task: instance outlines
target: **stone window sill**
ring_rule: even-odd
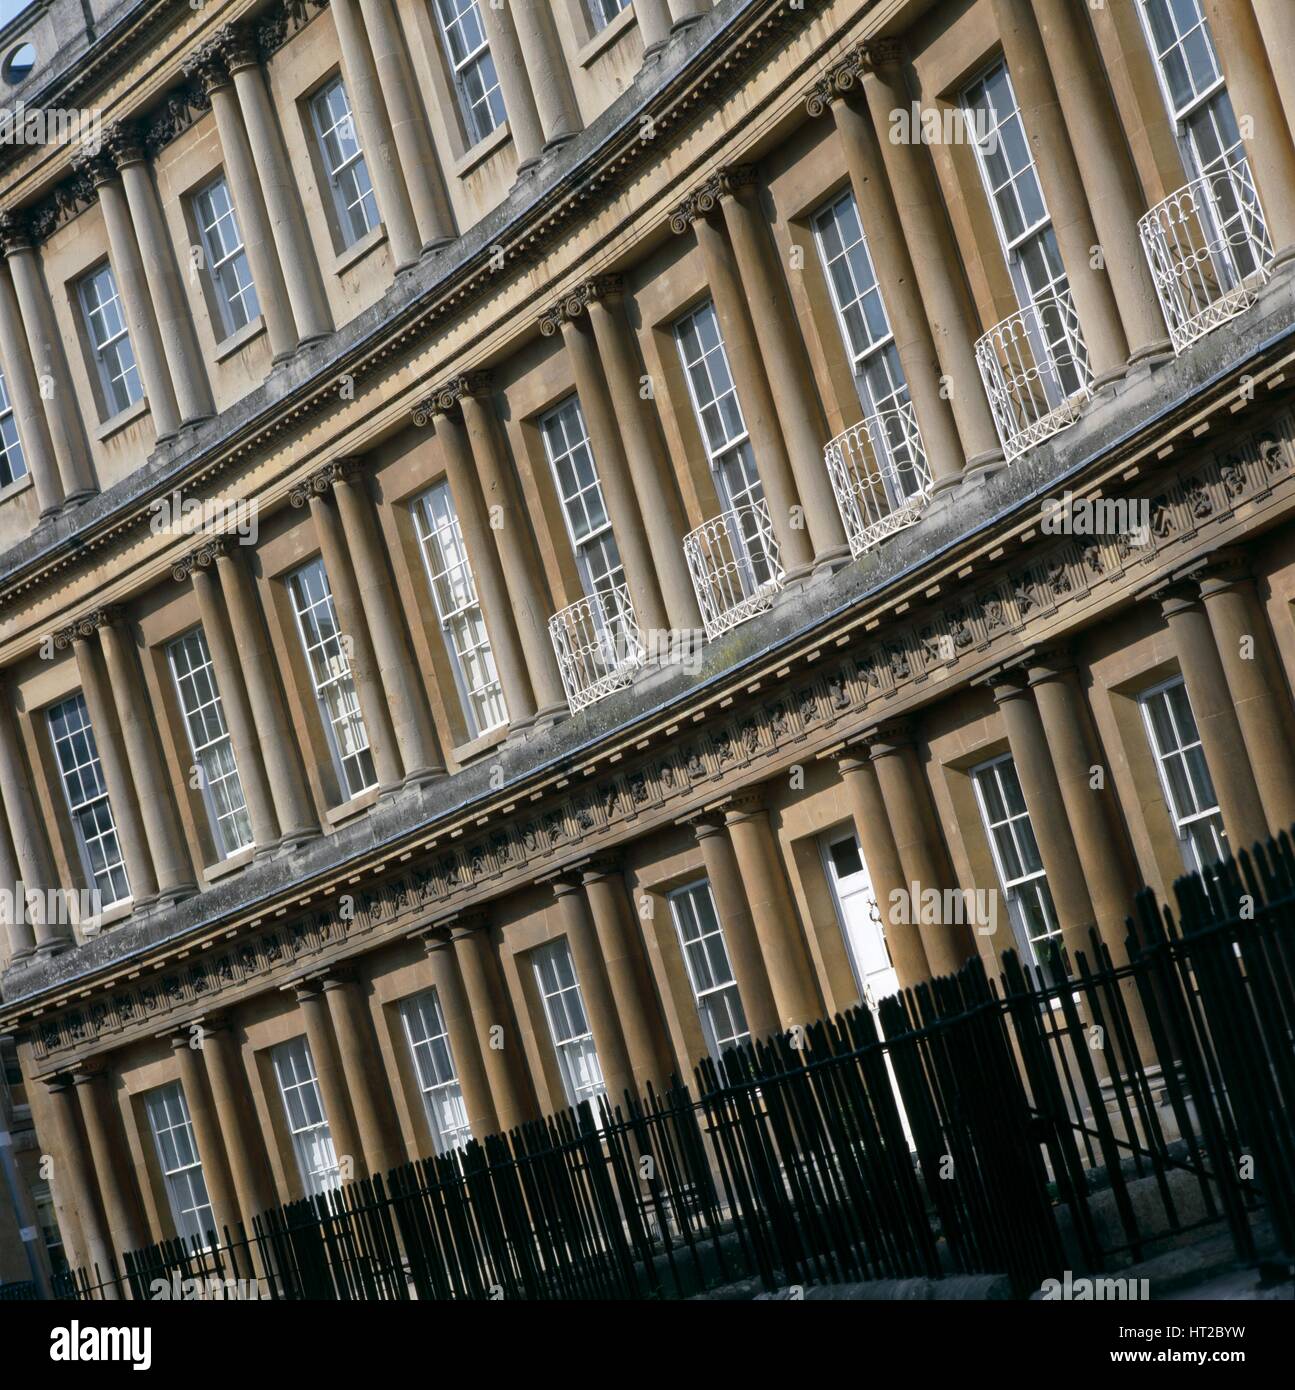
[[[466,151],[452,166],[453,176],[463,179],[512,138],[508,123],[504,122],[489,134]]]
[[[96,441],[102,442],[143,416],[149,410],[147,397],[141,397],[138,401],[101,423],[95,432]]]
[[[618,15],[588,40],[579,50],[576,55],[576,63],[583,68],[587,68],[621,37],[631,27],[636,27],[636,19],[632,5],[622,10]]]
[[[127,898],[113,905],[97,916],[89,918],[79,924],[82,939],[90,939],[102,933],[103,930],[130,916],[134,910],[134,898]]]
[[[209,884],[242,868],[253,859],[255,851],[255,846],[249,846],[232,855],[204,868],[204,877]]]
[[[215,362],[222,362],[239,351],[257,337],[267,330],[262,314],[253,319],[217,344],[214,355]]]
[[[462,766],[503,743],[508,736],[509,726],[505,724],[452,749],[450,756],[453,761]]]
[[[336,256],[332,267],[334,275],[341,275],[369,254],[387,239],[385,224],[379,223],[361,238]]]
[[[0,488],[0,505],[21,493],[34,484],[30,471]]]
[[[379,799],[379,788],[374,786],[336,807],[328,810],[325,817],[329,825],[335,827],[359,816]]]

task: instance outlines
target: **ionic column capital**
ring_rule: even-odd
[[[863,71],[876,71],[882,68],[895,66],[902,62],[905,55],[905,46],[901,38],[882,38],[869,39],[860,45],[861,67]]]
[[[493,394],[493,373],[488,370],[475,370],[459,374],[438,385],[413,410],[413,423],[419,427],[425,426],[435,415],[451,413],[465,398],[479,398]]]
[[[291,505],[296,509],[306,505],[314,498],[321,497],[331,491],[336,484],[352,480],[363,468],[363,460],[358,456],[346,456],[327,462],[293,485],[288,494]]]
[[[173,577],[178,583],[190,579],[194,571],[211,567],[219,556],[229,553],[237,543],[237,539],[232,533],[221,533],[204,539],[200,545],[173,563],[172,568]]]
[[[677,234],[684,234],[700,218],[707,217],[717,210],[723,197],[734,196],[741,190],[756,184],[756,173],[754,165],[729,165],[717,170],[687,196],[671,213],[669,219],[671,230]]]
[[[100,628],[120,623],[125,619],[125,609],[119,605],[105,605],[84,614],[54,633],[55,650],[65,650],[76,641],[90,640]]]
[[[581,316],[592,302],[618,297],[623,293],[623,278],[615,273],[591,278],[575,286],[553,305],[539,316],[540,329],[544,336],[553,336],[563,326]]]
[[[818,117],[828,110],[834,101],[842,100],[850,92],[857,91],[868,64],[863,47],[857,45],[831,63],[805,94],[807,113],[812,117]]]

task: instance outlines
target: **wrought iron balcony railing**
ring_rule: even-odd
[[[549,629],[570,710],[575,713],[631,683],[635,673],[645,662],[645,649],[626,585],[621,584],[580,600],[555,613],[549,620]]]
[[[931,478],[924,447],[911,401],[896,408],[871,415],[834,438],[825,446],[825,460],[853,556],[857,558],[899,530],[917,521],[930,496]]]
[[[993,327],[976,341],[976,358],[1006,459],[1010,463],[1047,438],[1074,423],[1091,389],[1091,371],[1073,300],[1067,288],[1039,299]]]
[[[723,512],[707,521],[684,537],[683,547],[708,639],[712,639],[770,607],[785,578],[766,503],[762,500]]]
[[[1183,186],[1143,215],[1137,224],[1175,353],[1248,308],[1269,276],[1273,250],[1248,163],[1242,158]]]

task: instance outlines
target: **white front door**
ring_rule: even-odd
[[[885,940],[881,915],[855,833],[851,828],[828,833],[820,842],[827,875],[833,890],[839,918],[862,1001],[875,1011],[881,999],[898,991],[899,985]]]

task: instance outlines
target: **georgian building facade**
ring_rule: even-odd
[[[1131,897],[1295,822],[1293,715],[1295,242],[1295,10],[1283,0],[509,0],[354,0],[88,6],[48,0],[7,27],[0,75],[26,107],[97,112],[101,135],[0,153],[0,547],[0,881],[6,887],[0,1032],[13,1036],[67,1257],[75,1265],[218,1224],[581,1101],[659,1082],[736,1040],[792,1027],[1012,948],[1044,970],[1066,969],[1096,930],[1118,959]],[[901,908],[927,891],[993,906],[987,918]]]

